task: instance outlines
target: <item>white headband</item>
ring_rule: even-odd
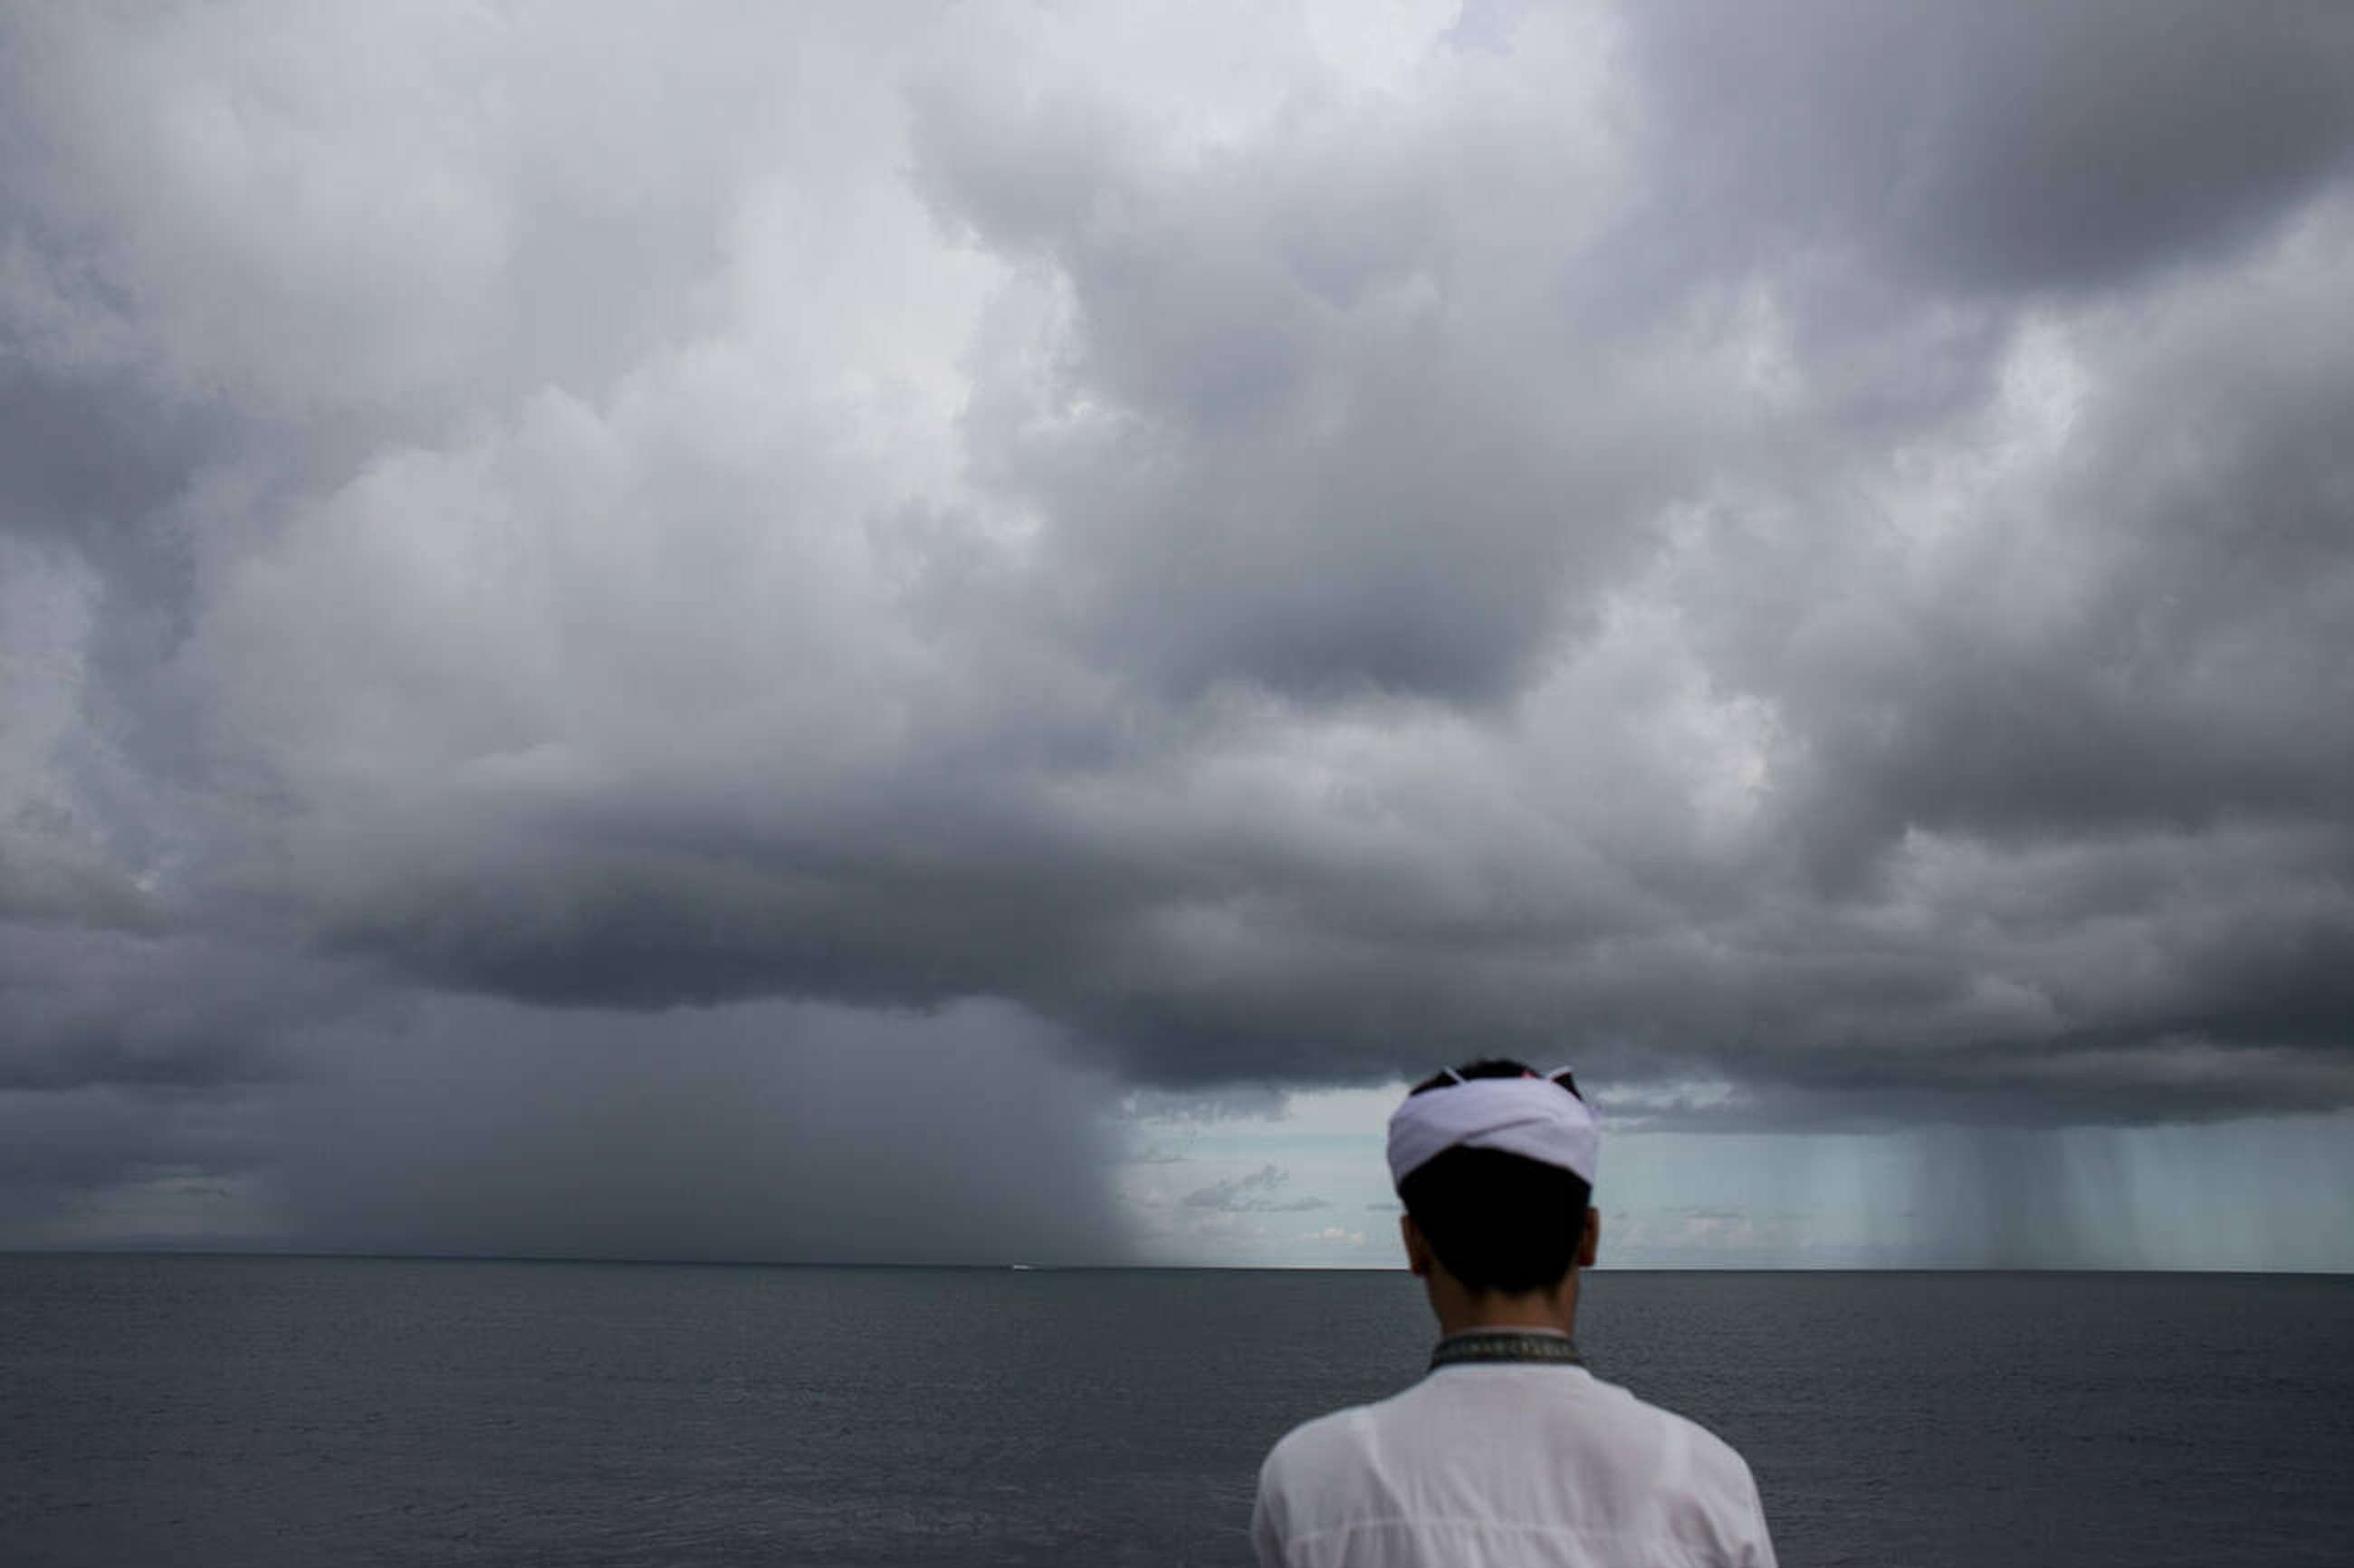
[[[1566,1170],[1593,1184],[1597,1168],[1598,1127],[1589,1109],[1576,1095],[1547,1079],[1526,1076],[1509,1078],[1476,1078],[1409,1096],[1389,1119],[1386,1155],[1394,1185],[1441,1151],[1458,1147],[1498,1150]]]

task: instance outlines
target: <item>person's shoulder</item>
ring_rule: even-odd
[[[1664,1513],[1677,1533],[1700,1543],[1694,1561],[1755,1563],[1769,1568],[1774,1557],[1757,1487],[1745,1458],[1728,1442],[1695,1420],[1640,1399],[1622,1387],[1600,1384],[1622,1425],[1621,1452],[1646,1455],[1645,1466]]]
[[[1731,1444],[1697,1421],[1644,1400],[1623,1387],[1596,1380],[1619,1411],[1621,1419],[1653,1425],[1666,1443],[1681,1452],[1688,1471],[1702,1482],[1715,1481],[1734,1491],[1750,1489],[1754,1485],[1746,1460]]]
[[[1423,1383],[1414,1384],[1381,1400],[1343,1408],[1300,1423],[1275,1443],[1260,1467],[1261,1490],[1288,1489],[1320,1490],[1360,1476],[1367,1469],[1368,1456],[1394,1441],[1400,1422],[1412,1423],[1414,1413],[1409,1407]]]
[[[1301,1423],[1274,1443],[1260,1467],[1251,1530],[1261,1563],[1290,1562],[1288,1544],[1299,1532],[1327,1527],[1343,1518],[1362,1498],[1369,1477],[1373,1405],[1347,1407]]]
[[[1349,1406],[1300,1423],[1276,1442],[1262,1466],[1262,1479],[1319,1468],[1334,1458],[1362,1450],[1377,1405]]]

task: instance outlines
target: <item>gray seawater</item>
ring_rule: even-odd
[[[1255,1467],[1270,1442],[1300,1418],[1389,1392],[1417,1376],[1430,1333],[1414,1283],[1401,1274],[774,1268],[342,1259],[0,1257],[0,1561],[14,1564],[416,1563],[1177,1564],[1242,1563]],[[1716,1428],[1751,1458],[1786,1564],[2229,1564],[2354,1561],[2354,1278],[2250,1276],[1602,1274],[1589,1279],[1580,1340],[1596,1372]]]

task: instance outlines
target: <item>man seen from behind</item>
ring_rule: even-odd
[[[1594,1261],[1600,1216],[1590,1205],[1598,1147],[1597,1125],[1566,1072],[1545,1079],[1517,1062],[1484,1061],[1446,1072],[1416,1087],[1390,1121],[1387,1157],[1405,1212],[1400,1223],[1410,1270],[1422,1277],[1441,1332],[1426,1377],[1393,1398],[1312,1420],[1281,1439],[1263,1465],[1252,1531],[1261,1568],[1483,1568],[1538,1564],[1581,1568],[1772,1568],[1774,1558],[1755,1486],[1741,1456],[1698,1425],[1649,1404],[1584,1370],[1572,1340],[1581,1269]]]

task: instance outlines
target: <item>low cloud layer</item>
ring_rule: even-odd
[[[1405,6],[1380,27],[1352,7],[642,12],[620,7],[0,8],[0,1116],[20,1129],[0,1207],[30,1227],[109,1182],[271,1180],[319,1204],[287,1223],[332,1245],[650,1250],[680,1210],[632,1205],[595,1151],[636,1118],[721,1117],[663,1192],[807,1180],[753,1134],[776,1084],[822,1084],[832,1059],[885,1058],[928,1148],[974,1095],[969,1020],[1035,1042],[1038,1080],[1179,1090],[1365,1083],[1490,1050],[1564,1061],[1651,1125],[1754,1128],[2176,1122],[2354,1105],[2354,350],[2335,332],[2354,226],[2354,17],[2340,7],[2134,4],[2069,7]],[[1101,1150],[1001,1115],[949,1163],[1026,1171],[989,1190],[1023,1213],[1032,1176],[1081,1186]],[[459,1202],[518,1182],[513,1160],[568,1177],[605,1222]],[[851,1247],[843,1234],[705,1219],[685,1252]],[[403,1187],[404,1150],[447,1102],[447,1158]]]
[[[1128,1245],[1100,1176],[1114,1155],[1100,1118],[1101,1078],[1075,1067],[1043,1033],[1001,1008],[968,1005],[923,1019],[793,1004],[746,1004],[692,1015],[559,1013],[471,1000],[430,1001],[402,1018],[341,1026],[306,1040],[301,1074],[266,1086],[163,1097],[105,1089],[0,1096],[9,1211],[0,1214],[0,1245],[168,1245],[192,1238],[387,1254],[975,1264],[1119,1262]]]
[[[1228,1214],[1249,1213],[1301,1213],[1332,1206],[1329,1201],[1315,1196],[1288,1196],[1288,1172],[1269,1162],[1252,1173],[1222,1181],[1187,1193],[1181,1202],[1185,1207]]]

